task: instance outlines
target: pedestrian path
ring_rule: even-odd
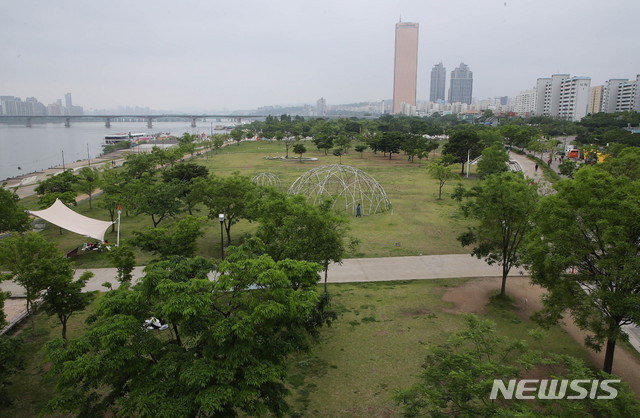
[[[468,254],[450,254],[446,255],[416,256],[380,258],[360,258],[344,260],[342,264],[334,263],[329,266],[327,281],[331,283],[366,282],[425,279],[495,277],[502,275],[502,267],[497,265],[490,266],[483,261]],[[116,279],[117,272],[115,268],[76,269],[76,279],[87,270],[93,272],[94,276],[88,282],[84,289],[86,291],[107,291],[103,284],[108,281],[114,289],[119,285]],[[1,291],[10,291],[13,296],[25,296],[24,288],[11,281],[0,282]],[[143,266],[135,267],[132,273],[134,282],[143,277]],[[512,269],[511,276],[525,274],[516,269]]]

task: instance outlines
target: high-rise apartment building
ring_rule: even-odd
[[[558,113],[560,118],[576,121],[580,120],[587,115],[590,95],[590,89],[591,77],[571,77],[562,80],[560,88],[560,99]]]
[[[431,72],[430,97],[430,102],[436,102],[439,100],[445,101],[446,74],[446,68],[444,67],[442,62],[438,63],[440,64],[435,64]]]
[[[451,73],[450,80],[450,86],[448,98],[448,103],[461,103],[472,104],[473,73],[469,69],[469,67],[462,62],[459,67],[455,68]]]
[[[65,106],[67,109],[71,109],[72,107],[72,97],[71,93],[66,93],[65,96]]]
[[[539,116],[545,116],[558,117],[575,121],[579,120],[587,114],[590,95],[590,85],[591,79],[588,77],[572,77],[568,74],[555,74],[550,78],[538,78],[536,88],[536,107],[535,114]]]
[[[633,81],[626,79],[611,79],[606,82],[603,88],[602,107],[602,112],[610,113],[628,111],[640,111],[640,73]]]
[[[319,116],[326,116],[327,112],[326,101],[327,100],[322,97],[316,101],[316,115]]]
[[[394,76],[393,99],[393,113],[415,112],[417,88],[417,67],[419,23],[400,22],[396,24],[395,39]]]
[[[525,91],[521,92],[516,96],[515,101],[514,112],[521,116],[525,117],[529,117],[535,113],[536,101],[536,89],[532,89]]]
[[[590,88],[590,94],[588,107],[587,114],[593,114],[598,113],[602,111],[602,103],[604,86],[595,86]]]

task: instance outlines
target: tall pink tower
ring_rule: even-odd
[[[400,22],[396,24],[395,39],[394,87],[393,94],[393,113],[409,113],[407,109],[415,108],[416,104],[417,84],[417,70],[418,44],[419,24],[410,22]]]

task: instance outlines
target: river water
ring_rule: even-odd
[[[218,131],[214,129],[216,125],[229,124],[229,121],[198,121],[196,129],[190,126],[190,121],[178,122],[154,122],[152,129],[146,128],[146,122],[111,122],[111,128],[105,128],[104,122],[76,122],[72,120],[71,127],[65,128],[64,123],[34,124],[31,128],[23,125],[0,124],[0,180],[6,179],[57,166],[62,166],[63,162],[68,163],[101,155],[105,135],[111,135],[121,133],[145,133],[149,135],[162,132],[169,133],[174,136],[180,136],[184,133],[209,135]]]

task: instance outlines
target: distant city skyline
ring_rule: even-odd
[[[288,0],[232,2],[207,2],[187,0],[178,6],[160,1],[140,0],[134,3],[121,0],[100,3],[67,0],[64,7],[52,2],[5,2],[0,20],[0,61],[0,94],[25,98],[34,96],[46,104],[54,102],[67,92],[73,92],[73,102],[88,109],[108,109],[125,104],[156,109],[196,109],[201,110],[250,109],[277,104],[313,104],[322,96],[330,103],[390,100],[393,87],[394,25],[399,20],[420,23],[421,33],[418,54],[417,101],[429,100],[430,69],[441,60],[449,69],[463,60],[474,72],[474,97],[515,96],[521,91],[533,88],[537,78],[558,72],[590,77],[593,85],[601,85],[610,78],[634,78],[640,71],[640,56],[629,49],[636,37],[640,2],[628,0],[597,1],[593,0],[500,0],[472,1],[372,0],[301,2]]]

